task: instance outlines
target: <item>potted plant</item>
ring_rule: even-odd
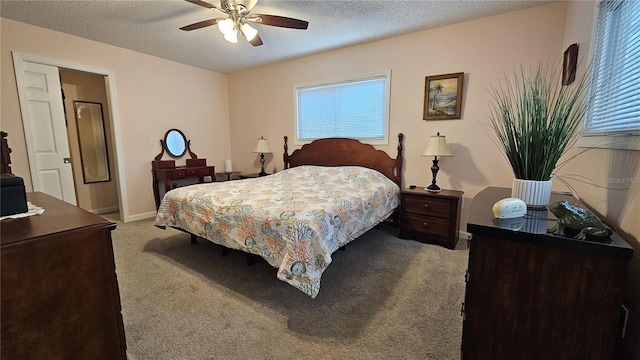
[[[551,177],[558,161],[577,140],[586,110],[586,94],[588,87],[587,75],[583,76],[571,85],[562,85],[559,66],[551,67],[542,63],[532,68],[521,66],[519,71],[501,81],[498,87],[491,86],[489,91],[491,96],[489,104],[490,110],[488,128],[507,159],[515,176],[512,189],[512,197],[520,198],[530,207],[543,207],[548,204],[551,191]]]

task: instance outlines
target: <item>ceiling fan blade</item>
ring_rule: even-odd
[[[263,45],[263,43],[259,35],[257,33],[254,38],[250,41],[249,41],[251,45],[255,46],[254,47],[258,46]]]
[[[218,19],[209,19],[211,20],[206,20],[182,27],[180,29],[185,31],[189,31],[202,28],[204,27],[211,26],[217,24]]]
[[[308,22],[306,21],[292,18],[273,15],[256,14],[252,14],[252,17],[256,17],[256,20],[250,19],[259,24],[281,27],[287,28],[298,29],[308,29]]]
[[[215,6],[206,2],[199,0],[184,0],[186,1],[200,6],[205,7],[210,9],[215,8]]]

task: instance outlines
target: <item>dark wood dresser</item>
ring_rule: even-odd
[[[126,347],[119,292],[116,276],[111,236],[115,224],[89,212],[45,194],[36,192],[27,194],[28,201],[46,210],[43,214],[17,219],[3,220],[0,225],[1,239],[1,359],[126,359]]]
[[[496,201],[510,196],[510,188],[486,188],[472,200],[467,229],[472,233],[463,316],[462,359],[566,359],[595,360],[612,359],[617,336],[628,263],[633,256],[633,249],[617,235],[613,234],[610,242],[603,243],[579,240],[559,235],[546,234],[546,230],[555,227],[555,216],[546,210],[531,211],[523,218],[497,220],[493,218],[492,206]],[[551,202],[566,200],[575,205],[584,207],[569,195],[552,194]]]
[[[454,190],[442,190],[438,192],[430,192],[421,187],[413,189],[406,189],[401,191],[400,218],[400,227],[399,238],[404,239],[412,239],[420,242],[437,244],[451,249],[455,249],[458,239],[462,198],[463,192]]]

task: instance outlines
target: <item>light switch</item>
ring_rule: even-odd
[[[149,138],[149,146],[153,146],[155,145],[155,141],[154,138]]]

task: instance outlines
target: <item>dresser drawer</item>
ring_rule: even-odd
[[[403,222],[402,227],[404,229],[412,232],[429,235],[441,236],[447,238],[449,235],[450,220],[434,217],[418,216],[410,214],[406,214],[401,220]]]
[[[198,174],[200,177],[204,176],[213,175],[213,172],[211,167],[204,167],[198,169]]]
[[[201,159],[203,158],[199,159],[187,159],[186,161],[186,165],[189,167],[205,167],[206,165],[206,159]]]
[[[188,177],[197,176],[199,176],[199,168],[188,168],[186,169],[187,175]]]
[[[175,168],[175,161],[173,160],[161,160],[157,161],[152,161],[152,168],[155,169],[171,169]]]
[[[171,172],[171,175],[172,179],[181,179],[186,177],[186,169],[176,169]]]
[[[407,213],[429,216],[449,217],[451,210],[451,201],[447,199],[443,199],[432,197],[408,195],[406,193],[403,197],[404,204],[402,205]]]

